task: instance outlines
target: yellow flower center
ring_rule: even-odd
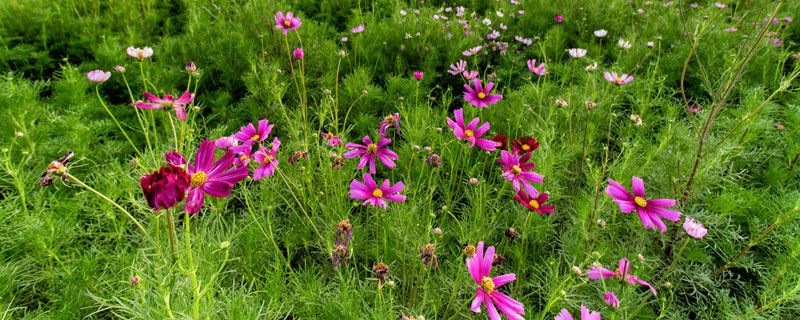
[[[531,147],[527,144],[524,144],[521,146],[522,150],[526,151],[530,150]]]
[[[383,192],[379,189],[377,189],[372,192],[373,197],[378,198],[382,198],[383,196]]]
[[[522,170],[519,166],[515,165],[514,165],[511,170],[511,172],[515,175],[519,175],[522,171]]]
[[[531,199],[533,200],[530,200],[529,204],[532,208],[537,209],[541,206],[540,205],[536,199]]]
[[[491,278],[487,277],[483,277],[481,281],[481,288],[486,294],[490,294],[494,291],[495,287],[495,285]]]
[[[386,116],[384,120],[386,122],[389,124],[393,124],[396,120],[397,119],[393,116],[395,115],[388,115],[390,116]]]
[[[621,82],[621,78],[619,77],[618,77],[613,80],[616,82]]]
[[[190,184],[193,186],[200,186],[206,181],[207,177],[206,173],[200,171],[191,175]]]
[[[486,96],[486,94],[482,92],[480,92],[479,91],[478,96],[480,99],[484,99]]]
[[[639,207],[644,208],[647,206],[647,201],[644,199],[640,197],[635,197],[634,201]]]
[[[367,147],[367,152],[371,154],[376,154],[378,148],[376,144],[369,144]]]
[[[474,132],[471,130],[465,130],[465,132],[464,133],[467,138],[472,138],[474,136]]]
[[[139,59],[143,58],[143,51],[138,51],[137,54]]]
[[[260,139],[260,135],[258,134],[256,134],[252,136],[251,139],[252,140],[258,140]]]
[[[291,26],[291,22],[290,20],[286,20],[285,19],[284,24],[286,27],[290,27]]]
[[[246,155],[242,155],[240,158],[241,161],[243,162],[248,160],[250,158]]]
[[[265,154],[265,158],[264,163],[270,163],[272,162],[274,158],[272,156],[268,155]]]

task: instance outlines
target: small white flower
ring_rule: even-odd
[[[592,71],[597,69],[598,67],[598,66],[597,62],[592,63],[594,64],[590,64],[586,67],[585,68],[586,71]]]
[[[643,124],[641,117],[638,115],[634,115],[633,113],[630,117],[631,120],[634,121],[636,126],[642,126]]]
[[[624,39],[619,39],[618,44],[619,47],[626,49],[628,49],[632,47],[632,44],[628,41],[622,40]]]
[[[405,39],[409,39],[412,38],[412,35],[408,33],[405,33]]]
[[[648,42],[647,41],[647,46],[651,48],[654,47],[654,42],[652,41]]]
[[[505,16],[504,15],[501,11],[496,11],[496,15],[501,18]]]
[[[407,13],[406,11],[401,9],[400,12],[400,14],[404,16],[408,14]]]
[[[486,18],[482,20],[482,23],[485,25],[491,25],[491,23],[492,23],[490,19]]]
[[[607,30],[603,29],[598,29],[600,30],[595,30],[594,33],[595,36],[601,38],[606,36],[607,34]]]
[[[567,50],[570,56],[574,58],[581,58],[585,56],[587,52],[587,50],[585,49],[576,48],[572,48]]]

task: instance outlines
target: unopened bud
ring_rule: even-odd
[[[221,249],[225,249],[229,247],[230,243],[229,241],[222,241],[224,242],[220,243],[220,247]]]
[[[432,230],[433,233],[437,235],[442,235],[442,231],[441,229],[437,227]]]
[[[606,222],[604,220],[600,219],[598,221],[597,219],[597,224],[602,228],[604,228],[606,226]]]
[[[574,272],[577,276],[581,276],[582,274],[582,273],[581,269],[577,266],[573,266],[572,268],[573,274]]]

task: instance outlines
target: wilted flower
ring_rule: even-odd
[[[476,248],[472,245],[468,244],[464,244],[463,247],[464,247],[463,252],[463,256],[466,258],[470,258],[474,256],[476,252]]]
[[[503,256],[495,253],[493,257],[492,264],[492,266],[495,266],[500,264],[505,260]]]
[[[686,216],[685,221],[683,226],[686,232],[692,237],[698,239],[702,239],[706,234],[708,230],[700,223],[691,218],[687,217]]]
[[[341,263],[347,263],[348,261],[348,256],[349,248],[344,245],[337,245],[335,249],[333,250],[332,255],[332,263],[334,268],[340,267]]]
[[[97,83],[102,83],[106,81],[110,78],[111,73],[109,72],[105,72],[102,70],[95,70],[87,73],[87,77],[89,81]]]
[[[386,277],[388,276],[389,272],[389,267],[385,264],[381,262],[373,266],[373,273],[374,277],[378,279],[379,285],[383,284]]]
[[[130,280],[131,287],[132,286],[136,286],[140,282],[140,278],[137,276],[133,276]]]
[[[556,104],[562,107],[567,107],[569,105],[567,101],[566,100],[562,98],[559,98],[555,100],[555,102]]]
[[[353,232],[353,228],[351,224],[349,219],[347,219],[339,222],[335,231],[335,235],[334,236],[336,245],[349,245],[349,240]]]
[[[688,111],[694,113],[695,113],[699,112],[703,110],[703,107],[699,105],[689,105],[687,108]]]
[[[435,244],[428,243],[420,248],[421,253],[420,257],[423,261],[423,266],[428,266],[432,260],[434,264],[433,268],[435,271],[438,267],[438,261],[435,252]]]
[[[504,232],[504,234],[509,241],[511,243],[512,243],[519,237],[519,233],[518,232],[515,228],[511,227],[508,227]]]
[[[325,139],[328,146],[330,146],[334,147],[342,145],[342,142],[340,138],[330,133],[324,133],[320,134],[320,139]]]
[[[274,20],[277,24],[273,27],[276,29],[282,29],[282,34],[287,35],[288,30],[293,30],[299,28],[302,24],[299,17],[293,17],[293,13],[291,11],[284,15],[280,10],[274,15]]]
[[[151,57],[153,54],[153,49],[149,47],[145,47],[142,49],[131,46],[126,49],[127,54],[132,57],[138,59],[142,60]]]
[[[293,153],[288,159],[289,164],[293,166],[298,161],[307,159],[308,152],[303,152],[296,149],[295,148]]]
[[[641,117],[638,115],[632,114],[630,117],[631,120],[634,121],[634,125],[638,126],[642,126],[643,124]]]
[[[590,64],[586,67],[585,68],[586,71],[591,71],[596,70],[598,66],[597,62],[592,63],[594,64]]]
[[[399,113],[394,113],[394,114],[386,116],[382,122],[381,123],[379,129],[379,136],[384,137],[387,133],[386,129],[390,128],[391,127],[395,127],[396,129],[396,133],[400,134],[399,123],[399,117],[400,119]]]
[[[339,170],[344,166],[344,158],[339,155],[335,153],[331,153],[330,158],[331,156],[332,162],[332,168]]]
[[[427,164],[432,167],[435,168],[439,168],[442,162],[442,160],[440,156],[436,154],[430,154],[426,159]]]
[[[613,292],[607,292],[603,297],[605,301],[611,308],[618,309],[620,305],[620,303],[616,296]]]
[[[51,161],[46,168],[45,172],[41,176],[38,185],[43,187],[48,186],[53,184],[52,176],[57,175],[61,175],[62,182],[66,182],[68,181],[66,173],[67,173],[67,169],[66,165],[70,158],[74,156],[74,154],[72,151],[68,151],[65,155],[61,157],[56,160]]]
[[[597,106],[597,103],[594,102],[590,100],[585,101],[585,102],[587,109],[591,109]]]

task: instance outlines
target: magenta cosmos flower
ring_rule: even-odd
[[[357,168],[360,169],[364,168],[368,163],[369,165],[370,173],[374,174],[376,173],[375,164],[375,157],[378,157],[387,167],[392,168],[396,166],[393,160],[396,160],[400,157],[389,149],[383,147],[391,143],[391,139],[383,138],[376,144],[371,142],[369,136],[365,136],[362,140],[364,145],[349,143],[344,146],[348,149],[357,149],[348,152],[343,155],[346,158],[350,159],[361,156],[359,164]]]
[[[381,123],[379,129],[379,134],[382,138],[383,137],[387,134],[387,129],[393,127],[393,125],[396,129],[396,131],[399,135],[400,131],[399,126],[399,117],[400,119],[399,113],[397,113],[390,115],[386,116],[382,122]]]
[[[706,234],[708,230],[700,223],[693,219],[686,216],[685,221],[683,226],[685,230],[690,236],[694,238],[699,239],[703,238]]]
[[[299,28],[302,24],[299,17],[293,17],[293,13],[289,12],[285,15],[279,10],[274,17],[274,21],[276,22],[275,29],[282,29],[282,34],[287,35],[288,30],[293,30]]]
[[[384,180],[381,186],[378,186],[371,175],[365,172],[363,175],[364,184],[355,179],[351,181],[350,188],[350,197],[353,199],[361,199],[365,200],[362,205],[366,206],[368,204],[380,207],[387,209],[387,204],[386,200],[398,202],[406,200],[406,195],[395,194],[404,189],[405,185],[401,182],[398,182],[391,187],[388,179]]]
[[[607,81],[620,85],[625,84],[633,81],[634,77],[627,74],[618,75],[616,72],[606,72],[604,73],[604,77]]]
[[[471,143],[469,147],[471,148],[477,144],[481,148],[488,151],[493,151],[498,147],[498,143],[487,139],[478,138],[490,129],[490,124],[487,122],[476,129],[476,128],[480,121],[478,117],[474,118],[469,124],[464,125],[463,112],[463,108],[454,111],[455,121],[451,120],[450,117],[446,118],[448,124],[452,129],[454,134],[457,138],[466,140]]]
[[[529,194],[522,190],[518,190],[516,196],[515,194],[515,199],[522,204],[527,208],[532,211],[538,212],[541,216],[545,213],[552,214],[554,210],[554,206],[548,206],[544,205],[548,199],[549,195],[547,193],[535,194]]]
[[[536,59],[532,59],[527,61],[527,64],[530,71],[540,76],[544,76],[546,74],[546,70],[544,62],[540,63],[537,67],[536,63]]]
[[[413,72],[413,75],[416,80],[421,80],[423,77],[423,72]]]
[[[365,29],[364,25],[362,24],[359,25],[351,29],[351,33],[360,33],[364,31]]]
[[[87,79],[92,82],[98,83],[102,83],[106,81],[110,78],[111,73],[109,72],[105,72],[102,70],[94,70],[87,73]]]
[[[190,177],[181,167],[169,165],[161,168],[149,175],[144,175],[140,180],[140,184],[147,202],[154,212],[163,209],[168,209],[176,205],[183,200],[186,194],[186,190],[189,186],[190,182]]]
[[[503,165],[502,169],[504,179],[511,180],[515,190],[519,191],[522,187],[528,195],[535,196],[540,193],[529,183],[543,183],[543,176],[532,171],[535,167],[535,162],[528,163],[533,153],[526,153],[521,157],[516,153],[513,154],[505,150],[502,150],[501,155],[501,159],[497,160],[499,164]]]
[[[598,312],[593,312],[583,305],[581,305],[581,320],[601,320],[601,314]],[[554,317],[554,320],[575,320],[565,307],[558,315]]]
[[[238,141],[242,142],[242,145],[232,147],[234,151],[239,152],[243,150],[251,148],[254,143],[264,141],[268,136],[275,124],[269,124],[268,119],[262,119],[258,121],[258,126],[257,128],[251,123],[240,128],[240,131],[233,135]]]
[[[138,102],[130,104],[134,106],[145,109],[158,109],[173,108],[175,111],[178,118],[182,121],[186,121],[187,117],[185,105],[190,103],[196,96],[190,92],[186,92],[176,100],[172,95],[166,94],[163,99],[147,92],[142,95],[152,103]]]
[[[589,270],[587,270],[587,274],[590,279],[596,280],[604,278],[615,277],[620,278],[632,285],[641,284],[649,287],[655,296],[657,296],[657,292],[649,283],[639,279],[635,276],[628,273],[631,264],[627,258],[619,259],[619,267],[616,272],[613,272],[600,266],[595,265]]]
[[[484,244],[481,240],[477,246],[475,254],[466,260],[467,267],[470,274],[475,282],[479,287],[476,291],[476,295],[471,304],[471,310],[476,313],[481,313],[481,304],[485,304],[490,319],[495,320],[499,320],[500,316],[497,310],[498,309],[510,319],[525,319],[520,316],[525,314],[523,304],[496,290],[508,282],[516,280],[516,274],[507,274],[491,278],[490,275],[495,253],[495,249],[492,245],[487,249],[485,255],[483,250]]]
[[[663,207],[671,207],[675,205],[676,201],[672,199],[657,199],[645,200],[644,195],[645,191],[642,179],[634,176],[632,178],[632,184],[633,196],[627,190],[614,180],[610,179],[607,181],[611,184],[605,190],[606,194],[615,199],[614,202],[618,204],[623,213],[637,212],[644,226],[654,230],[657,226],[663,232],[667,230],[666,226],[660,218],[664,218],[672,221],[676,221],[680,220],[681,213],[679,212],[662,208]]]
[[[332,147],[336,147],[337,146],[342,145],[342,140],[337,136],[330,133],[323,133],[320,135],[321,139],[325,139],[327,145]]]
[[[233,185],[247,177],[249,174],[249,169],[243,166],[238,168],[231,168],[234,162],[234,152],[229,150],[220,158],[214,161],[215,142],[211,140],[203,140],[197,152],[194,165],[188,164],[186,159],[182,155],[175,151],[171,151],[166,154],[166,160],[171,164],[177,166],[187,165],[187,171],[190,176],[190,183],[186,200],[185,210],[191,214],[198,213],[204,201],[205,194],[216,197],[226,197],[230,195]]]
[[[488,104],[495,104],[504,97],[501,95],[495,95],[489,94],[494,86],[493,82],[488,83],[485,88],[480,84],[480,79],[474,79],[473,82],[475,88],[474,89],[466,83],[464,86],[467,90],[464,94],[464,99],[469,102],[473,105],[479,107],[488,108]]]
[[[254,180],[258,180],[270,177],[276,169],[279,163],[276,157],[276,155],[281,143],[276,137],[272,142],[271,151],[262,145],[259,146],[259,150],[254,154],[252,158],[254,161],[262,164],[254,170],[253,177]]]

